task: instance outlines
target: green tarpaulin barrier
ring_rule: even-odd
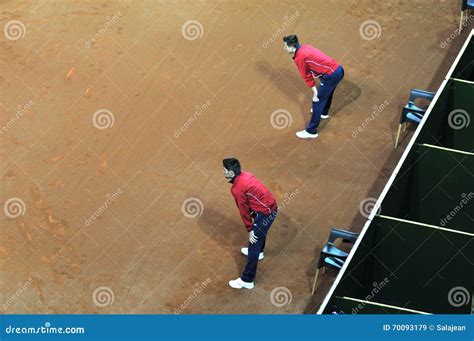
[[[429,118],[415,141],[420,144],[430,144],[468,152],[474,152],[474,84],[470,84],[453,80],[451,80],[444,89],[434,106]]]
[[[366,225],[363,235],[341,271],[330,295],[326,297],[322,312],[344,314],[391,313],[470,314],[473,306],[474,282],[474,86],[474,41],[470,40],[465,45],[452,74],[449,74],[438,92],[436,101],[428,112],[410,147],[395,175],[385,189],[386,194],[382,200],[380,210]],[[474,35],[472,30],[469,40]]]
[[[474,81],[474,58],[471,56],[474,56],[474,39],[471,37],[469,44],[454,71],[452,75],[453,78],[457,78],[472,81]]]
[[[430,313],[450,313],[457,314],[470,312],[470,305],[456,306],[452,292],[453,288],[459,287],[466,288],[470,293],[474,288],[474,283],[471,275],[474,273],[474,249],[473,236],[453,231],[443,230],[388,218],[381,217],[375,218],[371,225],[371,234],[365,236],[366,241],[351,261],[334,295],[340,297],[344,296],[381,304]],[[362,309],[359,313],[366,313]]]
[[[386,215],[466,232],[474,233],[474,155],[467,154],[415,144],[400,170],[396,178],[382,204],[381,209],[382,214]]]

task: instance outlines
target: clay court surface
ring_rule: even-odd
[[[0,116],[2,126],[1,207],[12,197],[23,201],[22,214],[14,218],[1,214],[0,291],[5,313],[308,313],[316,310],[336,275],[330,272],[321,277],[317,293],[311,297],[311,283],[318,254],[332,226],[359,232],[365,219],[358,210],[362,201],[379,195],[412,133],[405,134],[400,149],[392,149],[400,111],[412,87],[436,91],[450,66],[463,37],[440,47],[459,25],[458,1],[264,1],[188,1],[52,2],[0,2],[1,27],[11,20],[21,20],[26,30],[20,40],[0,39]],[[239,276],[246,261],[239,251],[249,240],[222,172],[221,159],[233,155],[271,189],[283,209],[268,235],[265,259],[259,263],[255,290],[232,290],[226,282]],[[330,120],[323,122],[318,140],[306,141],[294,137],[308,119],[312,94],[282,46],[282,36],[296,33],[302,42],[316,46],[343,64],[346,77],[336,91]],[[364,39],[358,29],[366,20],[376,20],[381,27],[374,38]],[[283,126],[272,127],[271,114],[285,109]],[[279,286],[290,299],[281,304],[270,298]],[[198,21],[197,33],[182,31],[184,23]],[[192,200],[198,213],[183,210],[183,203]],[[93,120],[95,112],[108,109],[101,123]],[[20,116],[17,111],[29,104]]]

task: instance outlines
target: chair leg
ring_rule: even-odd
[[[463,11],[461,11],[461,16],[459,26],[459,30],[460,32],[462,28],[463,18]]]
[[[409,122],[405,122],[404,124],[404,128],[403,132],[405,133],[407,129],[408,123]]]
[[[316,288],[316,287],[319,274],[319,269],[316,269],[315,277],[314,280],[312,290],[312,294],[313,296]]]
[[[397,148],[400,134],[401,130],[401,128],[402,124],[399,124],[398,130],[395,143],[395,149]]]

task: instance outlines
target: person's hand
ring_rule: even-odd
[[[318,102],[319,100],[318,96],[318,92],[316,86],[314,86],[313,88],[312,86],[313,93],[313,97],[312,101],[314,102]]]
[[[249,241],[251,244],[255,244],[258,240],[258,237],[256,236],[254,231],[253,230],[249,232]]]

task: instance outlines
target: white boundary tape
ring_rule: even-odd
[[[384,304],[380,303],[363,300],[344,296],[345,297],[341,297],[341,298],[352,301],[363,303],[367,305],[371,305],[384,307],[408,312],[418,314],[429,315],[433,315],[430,313],[409,309],[401,307]]]
[[[389,216],[381,215],[378,217],[385,219],[397,221],[407,223],[409,223],[413,225],[421,226],[434,229],[441,230],[448,232],[460,234],[468,236],[474,237],[473,233],[445,228],[429,224],[418,222],[403,219]]]

